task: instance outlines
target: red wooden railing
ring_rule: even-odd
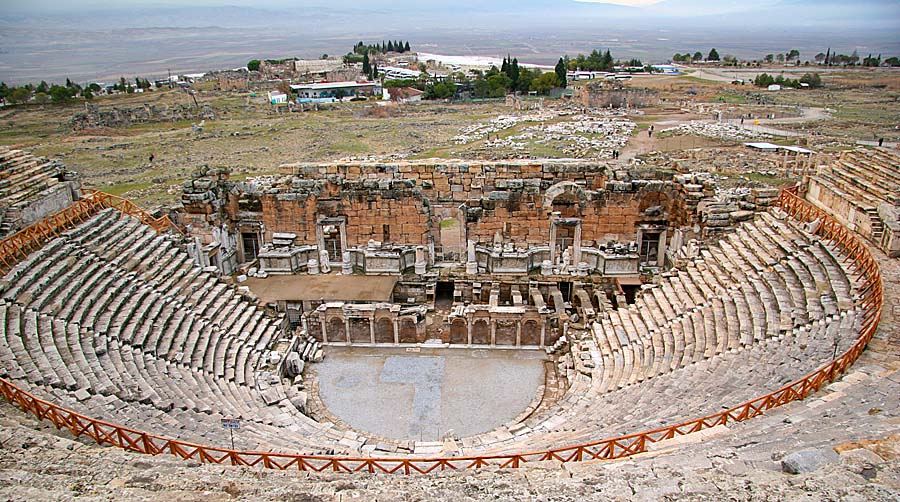
[[[646,451],[650,444],[720,425],[747,420],[788,402],[803,399],[839,377],[860,355],[876,331],[880,318],[883,301],[882,282],[877,262],[857,235],[848,230],[827,214],[797,196],[796,189],[782,191],[776,205],[801,222],[819,221],[815,234],[839,247],[852,274],[862,281],[859,291],[862,296],[857,305],[861,309],[862,321],[858,338],[846,352],[802,378],[773,391],[720,412],[657,429],[575,445],[545,450],[498,455],[424,458],[350,457],[243,451],[200,445],[139,431],[86,416],[37,397],[0,378],[0,393],[8,401],[39,418],[51,421],[57,428],[69,430],[74,436],[88,436],[98,443],[146,454],[169,454],[206,463],[258,466],[267,468],[324,471],[399,473],[427,473],[439,470],[474,469],[486,467],[515,468],[529,462],[552,460],[563,462],[621,458]]]
[[[18,262],[32,252],[58,236],[62,232],[86,220],[101,210],[107,208],[114,208],[125,214],[132,216],[159,232],[170,229],[181,233],[180,229],[166,216],[155,218],[149,213],[129,200],[99,191],[90,189],[83,189],[85,195],[79,200],[62,210],[27,227],[0,241],[0,273],[5,274]]]

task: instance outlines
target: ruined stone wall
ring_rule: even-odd
[[[470,198],[480,198],[499,188],[528,186],[532,188],[540,188],[541,183],[551,184],[563,181],[582,182],[588,189],[601,188],[606,180],[607,168],[605,163],[569,161],[446,161],[424,160],[420,162],[377,163],[354,162],[348,163],[302,163],[281,165],[280,171],[305,179],[324,179],[330,176],[337,176],[349,180],[364,178],[369,179],[400,179],[415,180],[427,198],[433,202],[462,202]]]
[[[638,223],[680,225],[689,221],[691,216],[686,210],[680,185],[671,182],[647,181],[632,183],[611,183],[613,189],[583,190],[578,187],[572,187],[574,202],[567,208],[572,212],[560,214],[561,217],[581,219],[582,228],[581,241],[588,245],[603,243],[612,240],[634,240]],[[468,201],[467,219],[469,238],[481,242],[490,242],[498,232],[505,241],[524,244],[545,244],[550,241],[551,213],[559,209],[568,209],[553,204],[553,187],[540,193],[523,194],[515,191],[493,191],[490,197]]]
[[[272,194],[266,194],[260,197],[261,207],[260,216],[265,228],[265,241],[271,241],[273,233],[284,232],[297,234],[296,244],[316,244],[316,224],[322,218],[346,217],[346,235],[348,247],[365,246],[370,239],[403,244],[426,244],[431,226],[429,207],[421,192],[412,188],[411,184],[404,184],[402,188],[379,185],[370,187],[362,183],[342,182],[338,184],[330,183],[312,190]],[[240,212],[233,212],[231,218],[240,218]],[[239,195],[234,193],[230,198],[238,199]]]
[[[234,184],[218,193],[229,193],[222,206],[231,226],[240,228],[241,222],[261,222],[264,228],[263,241],[270,242],[274,233],[280,232],[297,234],[296,244],[317,244],[317,224],[324,218],[334,218],[345,223],[347,247],[364,246],[371,240],[401,245],[442,245],[440,226],[443,217],[463,218],[465,238],[484,243],[493,242],[496,235],[517,245],[541,245],[549,243],[553,218],[581,220],[581,239],[587,246],[615,240],[635,240],[638,224],[679,225],[690,222],[691,217],[683,185],[666,179],[644,180],[634,178],[649,174],[618,172],[610,182],[605,163],[511,161],[501,162],[424,162],[295,164],[282,166],[283,175],[262,180],[251,189],[250,185]],[[193,182],[189,198],[207,203],[206,198],[215,191],[203,183]]]
[[[585,107],[602,108],[637,108],[658,105],[660,101],[659,93],[654,90],[642,88],[623,87],[620,83],[604,82],[603,83],[584,85],[575,92],[574,99]]]

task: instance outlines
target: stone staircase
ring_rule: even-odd
[[[59,176],[64,172],[64,166],[57,161],[35,156],[23,151],[0,146],[0,214],[0,236],[5,236],[20,229],[22,225],[22,212],[23,206],[38,199],[48,190],[56,186],[59,182]]]

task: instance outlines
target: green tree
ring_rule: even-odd
[[[426,86],[423,97],[425,99],[447,99],[452,97],[456,91],[456,85],[451,82],[439,82],[435,83],[431,83]]]
[[[26,102],[29,98],[31,94],[28,88],[24,87],[16,87],[10,89],[8,97],[11,103],[22,103]]]
[[[363,54],[362,68],[362,72],[367,76],[371,76],[371,66],[369,58],[368,52],[367,52]]]
[[[377,65],[377,63],[373,63],[372,68],[371,77],[369,79],[374,80],[378,79],[379,75],[379,71]]]
[[[561,87],[567,87],[567,70],[565,62],[561,57],[555,67],[555,74],[556,74]]]
[[[488,97],[490,94],[490,85],[487,80],[487,79],[482,76],[478,76],[473,83],[473,92],[474,96],[479,97]]]
[[[70,89],[59,85],[52,85],[49,90],[49,95],[51,99],[54,103],[59,103],[68,101],[71,98]]]
[[[820,75],[817,73],[806,73],[800,78],[799,82],[808,84],[810,88],[817,88],[822,87],[822,83]]]
[[[612,70],[614,63],[613,57],[612,57],[609,49],[607,49],[602,58],[601,67],[598,69],[607,70]]]
[[[672,58],[672,61],[675,62],[679,62],[683,61],[683,58],[682,54],[678,53],[675,53]]]
[[[487,81],[489,85],[489,97],[503,97],[512,86],[512,81],[508,76],[502,73],[497,74],[487,77]]]
[[[47,94],[42,92],[37,92],[34,96],[34,101],[39,104],[45,104],[49,102],[51,97]]]
[[[409,42],[410,41],[406,41],[404,45],[403,53],[404,52],[408,52],[411,50]]]
[[[560,83],[555,73],[548,73],[543,74],[531,81],[531,90],[541,94],[545,94],[554,88],[559,87]]]
[[[531,70],[525,67],[520,69],[519,77],[514,86],[516,91],[523,92],[529,92],[533,79],[541,75],[541,71],[538,69]]]
[[[510,72],[509,76],[512,82],[512,86],[517,86],[520,74],[520,69],[518,63],[517,58],[513,58],[513,59],[510,65]]]
[[[799,62],[800,56],[800,52],[796,49],[791,49],[787,55],[787,60],[790,61],[798,60]]]
[[[694,53],[692,58],[694,62],[695,61],[701,61],[703,58],[702,53],[699,51],[698,51]]]
[[[50,87],[47,83],[47,82],[42,80],[36,88],[35,91],[37,92],[44,93],[48,93]]]
[[[767,54],[764,59],[767,63],[771,63],[774,62],[774,54]]]
[[[258,71],[260,67],[260,60],[256,59],[252,59],[254,60],[250,60],[247,64],[247,67],[249,71]]]
[[[707,58],[708,61],[719,61],[720,59],[719,55],[716,49],[712,48]]]

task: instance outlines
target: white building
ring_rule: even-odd
[[[335,98],[365,96],[371,96],[381,93],[380,84],[376,82],[370,81],[357,82],[351,81],[344,81],[342,82],[323,82],[307,84],[296,84],[290,86],[293,92],[297,93],[299,98]]]
[[[283,104],[287,103],[288,99],[287,95],[279,91],[268,91],[268,101],[272,104]]]

